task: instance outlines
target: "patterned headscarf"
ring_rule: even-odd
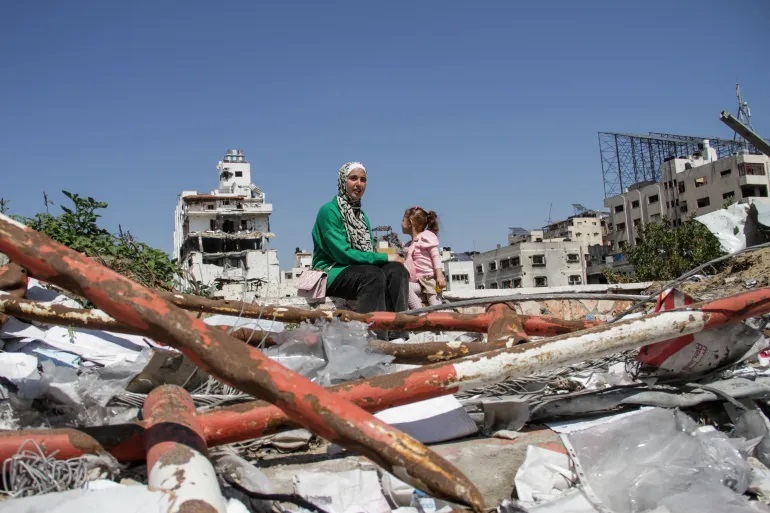
[[[360,169],[366,172],[365,166],[358,162],[348,162],[340,168],[338,176],[338,189],[337,202],[342,215],[346,230],[348,241],[353,248],[362,251],[373,251],[371,236],[365,221],[361,206],[360,200],[354,200],[347,194],[346,183],[349,174],[355,169]]]

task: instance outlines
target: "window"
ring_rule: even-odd
[[[509,268],[511,264],[510,259],[509,259],[505,258],[507,259],[503,259],[500,261],[500,265],[501,269],[505,269]]]
[[[509,289],[512,288],[512,280],[503,280],[501,283],[501,288],[505,289]]]
[[[236,171],[235,173],[235,177],[242,177],[242,172],[240,171]]]
[[[701,187],[705,185],[707,185],[707,181],[706,177],[699,177],[701,178],[697,178],[694,180],[695,186],[696,188]]]
[[[286,280],[291,280],[292,278],[292,273],[290,272],[286,272],[284,277],[285,277]]]
[[[521,288],[522,284],[522,282],[521,278],[517,278],[513,279],[513,287],[516,288]]]
[[[511,257],[510,260],[511,266],[515,267],[521,265],[520,261],[520,257],[516,256],[518,257]]]
[[[482,274],[483,272],[483,265],[478,265],[475,267],[477,275],[478,274]]]
[[[724,177],[727,176],[731,175],[731,169],[727,169],[720,172],[720,176]]]
[[[579,275],[570,275],[568,279],[569,286],[570,285],[580,285],[582,282],[582,277]]]
[[[750,175],[756,175],[765,176],[765,171],[763,164],[739,164],[739,176]]]
[[[495,282],[491,282],[489,286],[490,289],[498,289],[498,284]]]
[[[641,220],[639,219],[634,219],[633,222],[633,226],[636,228],[638,228],[641,222]]]
[[[542,267],[546,266],[545,255],[534,255],[530,258],[532,258],[532,263],[533,267]]]
[[[207,204],[206,207],[209,210],[213,210],[215,208],[213,204]]]
[[[705,197],[697,200],[697,207],[700,208],[708,207],[710,204],[710,199],[709,197]]]
[[[648,204],[652,204],[660,202],[659,201],[659,197],[656,193],[656,195],[649,196],[648,200]]]
[[[567,257],[567,262],[570,263],[578,263],[579,261],[579,255],[577,254],[568,254]]]
[[[620,233],[625,232],[626,226],[626,224],[624,223],[618,223],[617,226],[617,232]]]
[[[489,263],[488,266],[489,271],[493,271],[497,270],[497,263],[494,261],[493,261]]]
[[[667,209],[670,208],[670,202],[668,201],[666,201],[666,207]]]
[[[639,200],[636,200],[632,201],[632,208],[639,208],[640,203]]]
[[[733,201],[735,197],[735,195],[734,191],[729,191],[731,192],[724,193],[721,197],[725,200]]]
[[[687,213],[688,211],[687,203],[686,202],[682,202],[679,208],[681,213]]]
[[[686,189],[685,188],[685,183],[683,182],[679,182],[678,185],[678,189],[679,193],[684,193]]]
[[[661,219],[661,215],[659,214],[654,214],[650,216],[650,221],[653,222],[659,222]]]
[[[481,284],[477,286],[477,289],[481,290],[485,289],[484,285],[482,284]]]
[[[535,287],[547,287],[547,277],[541,276],[537,277],[536,276],[534,280],[535,284]]]
[[[216,229],[216,220],[212,219],[211,221],[210,219],[210,230],[215,231]]]
[[[228,200],[223,200],[222,203],[222,205],[226,205],[228,206],[230,205],[230,201]]]
[[[453,274],[455,275],[451,275],[451,281],[454,282],[466,282],[466,284],[469,280],[469,278],[468,274]]]
[[[247,230],[247,221],[245,220],[241,220],[241,230]]]
[[[624,211],[624,206],[622,205],[617,205],[616,207],[615,205],[614,211],[615,213],[619,213]]]

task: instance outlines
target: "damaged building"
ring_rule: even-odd
[[[268,247],[268,242],[274,235],[270,230],[270,216],[273,209],[272,204],[266,202],[265,193],[251,182],[251,166],[241,149],[230,149],[217,166],[219,184],[216,189],[207,194],[202,194],[195,191],[182,191],[175,212],[174,254],[187,272],[184,284],[190,287],[198,286],[209,290],[213,296],[229,299],[239,299],[245,294],[250,299],[257,297],[275,297],[280,295],[281,277],[277,251]]]

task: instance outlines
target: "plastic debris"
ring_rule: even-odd
[[[711,509],[700,510],[717,512],[714,507],[723,503],[724,498],[731,498],[749,508],[740,496],[750,486],[751,470],[732,442],[721,432],[701,427],[681,412],[655,408],[641,413],[572,433],[568,437],[586,477],[586,483],[613,513],[646,513],[662,505],[669,507],[683,503],[687,497],[704,505],[711,503]],[[678,513],[685,510],[672,509]]]

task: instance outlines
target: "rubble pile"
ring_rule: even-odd
[[[721,271],[712,275],[703,275],[700,279],[682,284],[681,290],[696,297],[707,299],[726,296],[738,293],[747,289],[770,286],[770,248],[763,248],[738,255],[727,263]]]
[[[350,408],[344,424],[317,424],[288,407],[282,390],[274,396],[282,410],[256,400],[247,376],[258,375],[262,364],[222,353],[223,367],[164,336],[75,327],[66,318],[84,305],[50,284],[13,273],[0,267],[0,305],[24,297],[63,314],[58,324],[5,315],[0,321],[0,362],[2,489],[0,511],[67,512],[93,507],[115,511],[183,511],[194,503],[216,512],[295,510],[335,513],[358,512],[445,513],[464,506],[502,512],[661,513],[770,511],[770,404],[770,358],[765,330],[769,292],[759,283],[739,286],[743,295],[691,308],[701,297],[692,295],[693,287],[719,281],[722,291],[729,276],[715,276],[662,292],[648,312],[633,313],[612,326],[597,319],[563,322],[545,317],[517,315],[511,307],[497,305],[481,315],[376,316],[363,318],[351,313],[294,312],[286,308],[264,308],[256,317],[248,305],[225,305],[241,313],[208,315],[203,322],[216,333],[240,335],[243,347],[251,347],[293,372],[283,385],[278,374],[269,377],[285,391],[300,385],[300,379],[324,386],[343,404],[359,404],[374,415]],[[362,424],[390,427],[408,438],[383,438],[372,452]],[[407,340],[372,341],[374,328],[415,329]],[[765,250],[730,263],[740,280],[766,256]],[[399,468],[386,460],[401,450],[421,456]],[[202,330],[190,314],[189,336]],[[142,324],[126,314],[119,319],[133,327]],[[418,466],[435,469],[416,480]],[[109,318],[108,313],[90,309],[92,318]],[[321,401],[306,391],[305,403]],[[475,333],[451,327],[474,327]],[[298,315],[314,322],[296,322]]]

